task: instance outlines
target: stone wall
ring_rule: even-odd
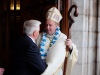
[[[97,68],[95,69],[97,69],[96,73],[97,71],[96,75],[100,75],[100,0],[98,0],[98,31],[97,44]]]
[[[70,5],[76,4],[78,7],[79,12],[79,16],[78,17],[74,17],[75,21],[75,23],[73,25],[71,31],[72,29],[72,41],[76,44],[79,51],[78,61],[74,68],[72,72],[72,75],[100,75],[100,42],[99,44],[100,38],[99,40],[100,36],[99,34],[100,30],[99,31],[100,27],[99,25],[100,23],[100,5],[99,6],[99,11],[98,8],[98,4],[100,4],[100,1],[100,0],[71,0],[70,3]]]

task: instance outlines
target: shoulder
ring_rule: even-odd
[[[67,36],[63,33],[61,33],[60,36],[61,38],[66,39],[67,39]]]
[[[27,44],[25,45],[33,43],[32,39],[30,38],[26,35],[22,35],[16,42],[18,44]]]
[[[39,37],[42,37],[43,33],[41,33],[40,32]]]
[[[38,39],[38,40],[42,38],[43,33],[39,33],[39,35],[37,39]]]
[[[37,46],[41,45],[40,44],[40,42],[42,38],[43,33],[40,33],[36,41]]]

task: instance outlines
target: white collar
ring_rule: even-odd
[[[53,39],[54,35],[55,34],[51,35],[47,34],[47,36],[51,41]]]
[[[30,37],[35,44],[35,41],[32,37],[28,35],[29,39]]]

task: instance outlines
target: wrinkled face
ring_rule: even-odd
[[[49,35],[50,35],[54,34],[57,27],[57,25],[54,21],[47,19],[46,22],[46,30]]]

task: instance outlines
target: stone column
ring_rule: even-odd
[[[97,42],[98,40],[97,45],[97,69],[96,67],[97,72],[96,75],[100,75],[100,0],[98,0],[98,37]]]
[[[79,16],[73,19],[75,19],[75,22],[72,27],[72,40],[76,45],[79,51],[78,61],[74,68],[72,72],[72,75],[96,75],[96,61],[97,45],[97,25],[98,27],[97,20],[97,0],[74,0],[70,1],[73,2],[70,4],[76,4],[78,7],[79,12]]]
[[[87,53],[88,51],[87,58],[88,62],[87,60],[87,65],[88,71],[87,69],[88,74],[86,75],[96,75],[96,66],[97,62],[96,64],[97,58],[97,33],[98,21],[97,14],[98,12],[97,7],[98,9],[97,2],[98,4],[97,0],[90,0],[89,3],[89,15],[88,16],[89,22],[88,27],[89,25],[88,34],[88,39],[89,37],[88,42],[88,49]]]

